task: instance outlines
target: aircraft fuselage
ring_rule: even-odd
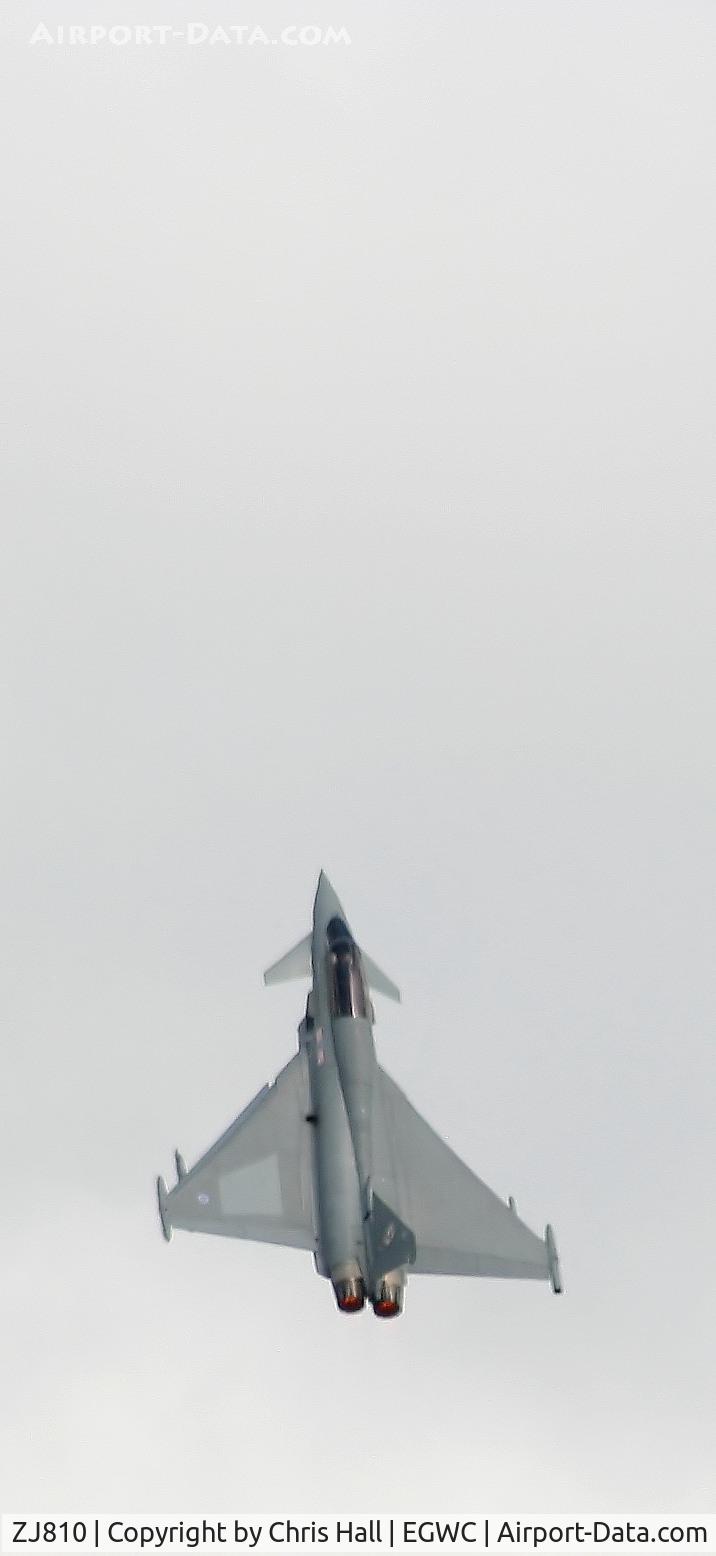
[[[316,1207],[319,1236],[318,1269],[332,1280],[339,1306],[345,1311],[359,1310],[368,1294],[380,1316],[392,1316],[401,1310],[405,1277],[401,1269],[380,1274],[374,1271],[366,1228],[369,1217],[374,1144],[381,1122],[376,1082],[377,1064],[373,1034],[373,1008],[359,950],[348,927],[341,905],[326,878],[322,878],[315,901],[312,940],[313,984],[299,1035],[308,1060],[311,1118],[314,1128]]]

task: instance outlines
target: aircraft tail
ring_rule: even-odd
[[[264,972],[264,984],[272,985],[311,975],[312,970],[311,953],[311,937],[310,933]]]
[[[417,1252],[415,1234],[378,1195],[373,1193],[371,1197],[370,1210],[366,1224],[366,1236],[371,1272],[375,1279],[406,1264],[411,1264],[415,1262]]]

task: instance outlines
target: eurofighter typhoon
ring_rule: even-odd
[[[311,1251],[317,1272],[331,1281],[340,1312],[355,1313],[369,1300],[377,1317],[390,1318],[401,1314],[407,1274],[480,1276],[548,1280],[555,1294],[562,1290],[555,1240],[549,1225],[542,1240],[518,1218],[512,1198],[505,1205],[443,1142],[376,1061],[371,991],[399,1001],[399,990],[358,946],[341,905],[326,875],[320,874],[310,934],[264,973],[268,986],[304,976],[312,979],[305,1014],[298,1029],[298,1051],[272,1083],[264,1088],[190,1171],[176,1152],[177,1183],[170,1193],[158,1178],[159,1215],[166,1240],[175,1228],[291,1246]]]

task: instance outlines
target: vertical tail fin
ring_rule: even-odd
[[[372,1193],[370,1211],[366,1224],[366,1236],[371,1272],[375,1279],[403,1265],[415,1263],[417,1252],[415,1234],[378,1195]]]

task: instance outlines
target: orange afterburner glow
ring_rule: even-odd
[[[334,1293],[339,1310],[346,1313],[360,1312],[364,1306],[366,1293],[364,1283],[360,1276],[351,1276],[334,1282]]]
[[[397,1316],[401,1310],[398,1302],[390,1299],[379,1299],[374,1304],[374,1311],[377,1316],[385,1318]]]
[[[361,1310],[364,1304],[364,1299],[361,1295],[349,1293],[338,1299],[338,1305],[340,1310],[344,1312],[352,1312]]]

